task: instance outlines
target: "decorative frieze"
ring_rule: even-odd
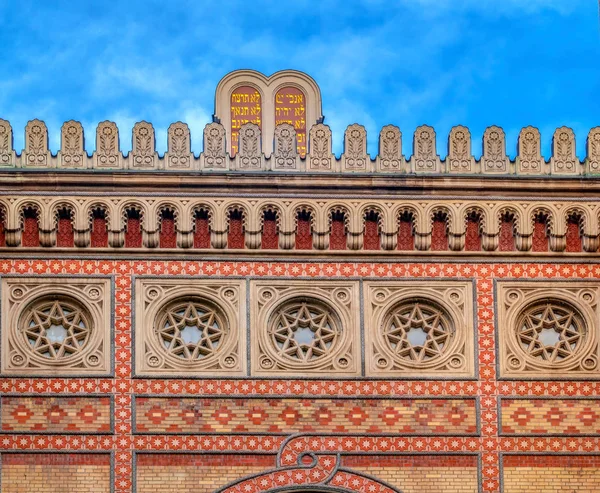
[[[63,220],[71,219],[74,247],[98,246],[98,228],[103,228],[108,237],[103,246],[123,247],[125,236],[131,233],[129,211],[137,211],[138,228],[142,239],[139,247],[154,248],[170,244],[182,249],[194,247],[198,211],[205,211],[206,237],[212,248],[230,248],[228,238],[235,231],[229,227],[231,212],[238,210],[241,227],[234,233],[240,237],[237,243],[249,249],[261,249],[265,208],[276,211],[277,241],[270,242],[283,250],[304,249],[329,250],[330,235],[335,234],[335,246],[342,242],[346,249],[380,251],[405,250],[408,241],[411,245],[410,250],[429,250],[506,252],[508,246],[522,254],[546,251],[558,254],[595,253],[599,243],[599,222],[594,202],[558,202],[554,204],[536,200],[519,201],[450,199],[361,199],[355,200],[328,198],[309,202],[304,198],[273,197],[262,200],[247,198],[227,200],[212,195],[200,198],[141,196],[125,201],[119,196],[45,197],[41,199],[29,196],[9,195],[0,198],[7,247],[35,246],[38,235],[42,246],[50,247],[57,244],[58,225],[56,219],[58,209],[62,210]],[[165,208],[169,210],[175,222],[172,230],[162,229],[162,215]],[[332,232],[332,213],[343,223],[343,229]],[[307,224],[298,229],[298,214],[305,210]],[[158,238],[169,234],[174,237],[161,243]],[[96,217],[89,211],[100,210],[103,217]],[[399,233],[410,236],[398,243]],[[547,247],[540,251],[540,245],[547,242]],[[510,227],[504,222],[510,217]],[[21,242],[23,235],[30,239]],[[405,223],[412,225],[408,230]]]

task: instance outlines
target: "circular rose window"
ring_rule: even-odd
[[[385,318],[383,324],[383,336],[388,347],[397,357],[415,362],[422,362],[439,357],[445,352],[451,341],[455,331],[450,317],[442,307],[428,300],[413,300],[404,301],[394,307]]]
[[[179,300],[166,306],[159,314],[155,331],[158,336],[160,345],[170,354],[187,361],[195,361],[207,358],[215,354],[223,343],[226,335],[227,327],[223,313],[212,303],[202,300]]]
[[[277,308],[271,317],[269,325],[269,332],[271,340],[277,353],[283,357],[300,362],[311,362],[329,355],[335,350],[341,334],[341,324],[337,316],[329,306],[319,300],[311,298],[295,298],[284,303]]]
[[[586,335],[586,331],[583,318],[577,309],[571,305],[560,301],[548,300],[543,302],[539,302],[529,306],[523,311],[518,320],[516,335],[518,343],[525,353],[532,357],[551,363],[558,362],[577,353],[582,346]]]
[[[35,301],[28,306],[21,317],[21,331],[30,349],[37,354],[49,359],[56,360],[67,358],[82,351],[90,339],[92,329],[91,316],[82,304],[72,298],[62,297],[58,299],[45,298]]]

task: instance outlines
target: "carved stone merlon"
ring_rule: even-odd
[[[379,152],[376,161],[376,171],[383,172],[407,172],[406,163],[402,154],[402,135],[400,130],[397,126],[391,125],[387,125],[382,128],[379,137]]]
[[[450,173],[473,173],[476,171],[475,166],[475,161],[471,152],[471,135],[467,127],[461,126],[452,127],[449,137],[448,144],[447,171]]]
[[[88,168],[88,159],[84,149],[84,136],[82,124],[72,120],[64,123],[61,129],[61,149],[59,153],[59,168]]]
[[[123,159],[119,146],[119,133],[115,122],[105,121],[98,125],[96,133],[96,149],[93,161],[96,168],[108,168],[121,169],[123,166]]]
[[[168,143],[167,142],[168,149],[162,162],[166,169],[181,169],[188,170],[194,168],[195,161],[191,152],[190,130],[187,124],[181,122],[177,122],[170,125],[167,133]]]
[[[300,162],[298,157],[297,146],[296,132],[292,124],[285,123],[279,125],[275,128],[274,143],[274,152],[271,159],[272,163],[272,169],[277,170],[285,170],[298,171]]]
[[[370,171],[370,159],[367,153],[367,137],[365,128],[362,125],[354,124],[347,127],[344,136],[344,151],[342,155],[342,172],[352,171],[361,172]]]
[[[565,127],[561,127],[555,131],[552,143],[551,173],[554,174],[581,174],[580,163],[576,155],[575,135],[572,129]]]
[[[436,151],[436,135],[434,129],[426,124],[417,128],[414,135],[413,146],[413,155],[410,162],[411,168],[411,172],[418,173],[441,173],[441,163]]]
[[[210,123],[205,126],[204,131],[204,149],[200,159],[202,169],[210,169],[221,170],[229,168],[229,159],[226,152],[226,135],[224,127],[218,123]]]
[[[13,149],[13,140],[12,127],[8,121],[0,119],[0,167],[14,167],[16,163],[15,157],[15,153]]]
[[[27,123],[25,130],[25,147],[22,159],[24,167],[45,168],[52,167],[51,156],[48,146],[48,131],[45,123],[40,120],[33,120]]]
[[[502,128],[495,126],[491,126],[486,129],[483,138],[483,154],[481,162],[481,169],[484,174],[506,174],[510,173],[510,162],[506,154],[506,147],[505,134]]]
[[[332,152],[332,134],[329,126],[322,124],[316,124],[310,129],[309,150],[307,160],[307,171],[324,171],[328,172],[337,171],[337,163]]]
[[[239,150],[235,157],[236,161],[236,169],[245,170],[259,170],[264,169],[264,155],[261,149],[261,132],[259,126],[253,123],[245,123],[240,129],[238,139]]]
[[[588,173],[595,174],[600,173],[600,127],[596,127],[590,130],[587,141],[587,148],[586,171]]]
[[[541,138],[539,130],[530,126],[521,130],[518,141],[517,174],[531,174],[540,175],[545,173],[545,163],[541,153]]]
[[[153,169],[157,168],[157,155],[155,149],[155,136],[153,126],[147,122],[143,121],[135,124],[132,133],[132,150],[129,157],[129,168],[134,169]]]

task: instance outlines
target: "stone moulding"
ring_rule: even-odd
[[[380,131],[378,154],[372,159],[367,150],[367,131],[361,124],[348,125],[344,137],[344,150],[339,159],[332,153],[332,136],[330,128],[320,122],[308,128],[308,154],[303,159],[289,146],[297,138],[286,122],[266,131],[247,125],[242,156],[229,156],[226,127],[214,121],[205,127],[203,152],[197,157],[190,150],[190,128],[183,122],[172,123],[167,132],[167,150],[162,157],[155,150],[154,127],[148,122],[137,122],[132,131],[133,150],[125,156],[120,149],[119,130],[114,122],[100,122],[96,130],[95,150],[90,157],[84,150],[84,133],[81,124],[75,121],[66,122],[61,129],[61,150],[54,156],[48,148],[48,129],[43,121],[31,120],[25,129],[25,148],[19,155],[13,148],[13,129],[8,121],[0,119],[0,168],[63,169],[95,169],[152,171],[159,169],[173,172],[190,171],[296,172],[365,173],[383,174],[398,173],[455,175],[572,176],[600,176],[600,127],[592,128],[587,137],[586,156],[581,162],[575,153],[575,136],[572,128],[562,127],[556,130],[552,140],[552,154],[547,161],[541,153],[541,134],[537,128],[527,126],[519,133],[517,158],[513,162],[507,157],[505,133],[500,127],[490,126],[485,130],[482,141],[482,155],[478,160],[473,156],[471,135],[468,128],[461,126],[452,127],[448,139],[446,158],[442,160],[436,150],[436,131],[425,124],[415,129],[412,156],[402,155],[402,133],[398,127],[386,125]]]

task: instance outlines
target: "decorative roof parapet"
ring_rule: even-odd
[[[470,130],[463,126],[455,126],[449,133],[447,158],[441,160],[436,149],[436,134],[433,128],[425,125],[417,128],[414,134],[412,157],[402,155],[402,133],[398,127],[391,125],[384,126],[379,135],[379,154],[372,160],[367,153],[367,132],[361,124],[349,125],[344,136],[344,151],[338,160],[332,152],[332,135],[329,127],[319,122],[309,129],[307,157],[303,158],[298,154],[296,131],[292,125],[284,123],[275,127],[273,135],[274,149],[272,155],[266,155],[262,149],[261,128],[254,123],[246,123],[240,129],[239,153],[234,157],[229,155],[225,128],[220,123],[209,123],[204,129],[202,154],[198,157],[191,152],[191,137],[188,125],[179,121],[170,125],[167,134],[167,151],[162,157],[156,152],[154,128],[149,122],[136,123],[132,132],[132,151],[125,156],[120,149],[118,128],[114,122],[106,121],[99,123],[96,132],[96,149],[90,157],[84,150],[84,133],[80,122],[68,121],[61,127],[61,150],[53,156],[48,147],[48,131],[44,121],[30,120],[25,129],[25,148],[19,155],[13,148],[12,128],[8,121],[0,119],[0,168],[61,169],[147,170],[188,171],[243,171],[359,173],[472,175],[476,174],[532,176],[600,176],[600,127],[591,128],[587,138],[587,156],[582,163],[576,156],[574,131],[564,126],[555,131],[552,142],[552,154],[547,162],[541,154],[541,136],[538,128],[526,127],[519,133],[517,158],[513,162],[507,157],[505,133],[499,126],[488,127],[483,136],[483,152],[479,161],[473,157]]]

